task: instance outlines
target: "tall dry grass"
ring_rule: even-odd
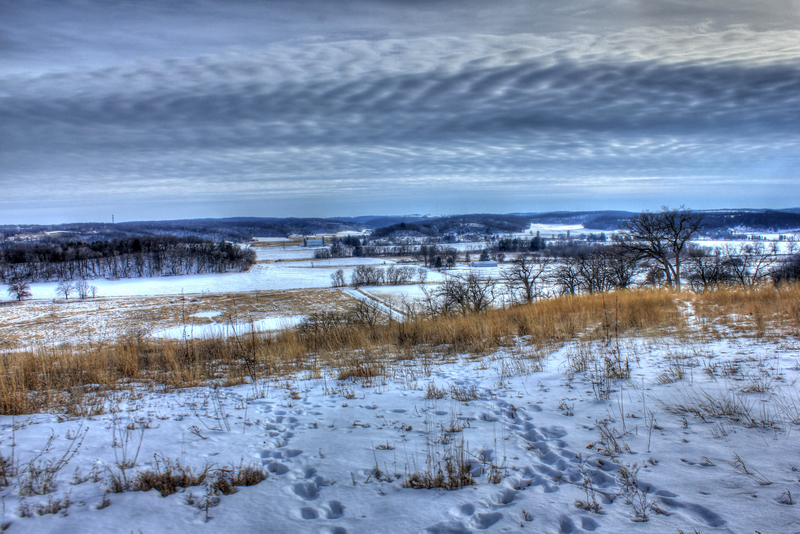
[[[308,371],[315,375],[325,368],[336,368],[338,378],[367,378],[386,374],[393,361],[415,359],[423,362],[435,357],[453,357],[459,354],[484,354],[505,346],[517,345],[520,340],[537,348],[545,348],[580,337],[584,340],[610,339],[622,335],[682,335],[687,325],[679,307],[681,299],[667,291],[641,290],[560,297],[480,314],[429,318],[404,322],[386,321],[366,326],[342,322],[314,323],[275,334],[250,334],[226,339],[158,340],[129,337],[112,344],[87,348],[37,348],[0,356],[0,414],[22,414],[54,409],[76,415],[89,415],[104,410],[103,396],[136,383],[166,389],[212,384],[233,385]],[[695,296],[695,307],[701,314],[741,313],[752,308],[764,317],[785,316],[797,323],[799,288],[746,292],[726,290]]]
[[[722,289],[694,295],[692,299],[696,315],[701,319],[710,320],[726,326],[739,334],[762,336],[771,331],[779,335],[791,334],[796,336],[800,334],[800,284],[787,284],[779,286],[764,285],[751,289]]]

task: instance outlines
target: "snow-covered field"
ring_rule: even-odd
[[[330,274],[336,269],[312,269],[296,268],[288,264],[257,264],[249,272],[241,273],[208,274],[196,275],[110,280],[104,279],[92,280],[91,284],[97,286],[100,296],[109,297],[151,296],[199,293],[225,293],[260,290],[297,289],[331,287]],[[52,299],[56,297],[57,283],[31,283],[31,290],[34,299]]]
[[[301,259],[314,259],[315,248],[292,245],[288,245],[284,247],[279,246],[261,247],[253,247],[257,255],[257,261],[269,261]]]
[[[193,325],[183,325],[154,332],[153,337],[175,339],[198,338],[226,338],[253,332],[263,332],[279,330],[293,327],[301,323],[307,317],[303,316],[290,316],[285,317],[258,319],[251,322],[231,323],[227,322]]]
[[[313,259],[315,249],[298,246],[287,246],[285,250],[281,247],[255,247],[259,261],[271,262],[257,264],[248,272],[108,280],[104,279],[91,280],[90,284],[96,286],[100,297],[142,297],[204,293],[230,293],[237,292],[323,288],[332,287],[331,274],[341,268],[349,282],[353,268],[359,265],[389,266],[393,264],[391,260],[371,258],[339,258],[320,260]],[[32,299],[51,300],[56,298],[57,282],[31,284]],[[441,280],[442,276],[438,271],[428,270],[428,281]],[[3,290],[0,294],[0,301],[12,298]]]
[[[592,371],[576,372],[573,366],[585,356],[603,358],[607,346],[570,344],[551,354],[537,354],[522,346],[480,358],[469,356],[425,366],[412,361],[366,383],[335,380],[335,371],[318,378],[298,377],[236,387],[200,388],[162,393],[142,389],[116,393],[112,401],[119,411],[82,420],[47,414],[0,418],[0,453],[26,471],[28,465],[58,467],[47,495],[20,495],[21,488],[31,486],[22,475],[0,489],[8,532],[115,532],[426,532],[430,533],[507,532],[575,533],[580,532],[664,532],[784,533],[800,531],[797,503],[800,492],[798,446],[800,354],[796,343],[736,339],[708,342],[639,339],[622,341],[622,355],[633,363],[632,378],[613,382],[606,400]],[[125,462],[128,482],[147,469],[164,471],[166,460],[198,471],[208,465],[215,469],[252,465],[267,472],[266,480],[229,495],[217,495],[201,484],[162,498],[158,490],[106,493]],[[474,483],[452,491],[406,487],[414,474],[443,467],[449,456],[462,463]],[[727,398],[740,413],[712,413],[713,404],[724,406]],[[63,504],[68,497],[69,508],[46,514]]]
[[[317,266],[316,261],[311,269],[309,261],[308,265],[291,263],[257,264],[249,272],[127,279],[112,280],[100,279],[89,282],[98,287],[98,295],[105,297],[117,297],[173,295],[200,293],[225,293],[264,290],[281,290],[322,288],[331,287],[332,281],[330,275],[340,267],[336,265],[328,266]],[[31,283],[31,290],[34,299],[44,299],[49,300],[55,298],[57,283]],[[344,267],[346,277],[349,281],[353,267]],[[4,291],[0,297],[6,300],[10,298]],[[358,262],[349,262],[353,265]]]

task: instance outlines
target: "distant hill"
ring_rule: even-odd
[[[0,225],[0,233],[5,237],[23,235],[50,242],[68,242],[72,240],[95,241],[146,235],[174,235],[180,237],[192,236],[215,241],[247,241],[254,237],[283,237],[293,234],[331,234],[344,231],[372,230],[374,237],[419,236],[438,237],[448,234],[493,234],[521,232],[527,230],[531,223],[550,224],[581,224],[590,229],[605,231],[617,230],[623,221],[637,214],[627,211],[607,210],[598,211],[492,214],[378,216],[374,215],[336,218],[300,218],[240,217],[216,219],[198,219],[163,221],[133,221],[114,224],[102,223],[75,223],[56,225]],[[709,233],[719,233],[731,228],[741,228],[762,231],[800,230],[800,207],[779,210],[753,209],[697,210],[704,216],[702,230]]]
[[[336,220],[355,223],[371,228],[380,228],[403,223],[424,223],[432,220],[438,218],[437,216],[421,215],[395,216],[381,216],[372,215],[368,216],[363,216],[348,218],[336,218]]]
[[[241,217],[239,218],[178,220],[166,221],[136,221],[113,224],[103,223],[75,223],[56,225],[38,225],[0,226],[0,233],[8,236],[21,235],[35,235],[45,241],[63,241],[78,239],[86,241],[104,240],[145,235],[174,235],[180,237],[194,236],[215,241],[231,241],[238,242],[247,241],[256,236],[263,237],[282,237],[292,234],[311,234],[334,233],[347,230],[358,231],[364,228],[364,224],[319,218],[261,218]],[[41,236],[48,233],[59,232],[55,235]]]
[[[760,211],[752,210],[731,210],[729,211],[701,211],[703,218],[702,229],[707,230],[717,230],[731,228],[742,228],[765,231],[795,230],[800,229],[800,210],[796,212],[785,210],[766,210]]]

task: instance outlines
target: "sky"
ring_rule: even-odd
[[[800,204],[800,0],[492,0],[129,0],[0,0],[0,224],[139,220],[248,216],[353,216],[367,214],[540,212],[553,210],[656,209],[661,206],[784,208]]]

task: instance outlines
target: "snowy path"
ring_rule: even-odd
[[[393,307],[384,300],[372,294],[361,288],[343,288],[342,291],[351,296],[360,300],[364,300],[376,304],[381,312],[386,316],[402,319],[405,315],[405,313]]]

